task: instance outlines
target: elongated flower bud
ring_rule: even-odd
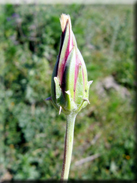
[[[92,81],[88,82],[87,77],[87,72],[85,64],[82,56],[77,46],[76,40],[72,30],[71,22],[70,17],[69,15],[62,14],[60,19],[62,32],[60,43],[60,48],[59,52],[52,76],[51,89],[51,100],[54,106],[61,112],[61,110],[66,114],[71,114],[69,113],[73,112],[77,113],[89,103],[88,94],[89,96],[89,87],[92,82]]]

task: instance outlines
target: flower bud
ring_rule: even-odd
[[[72,112],[77,113],[89,103],[88,97],[89,93],[89,87],[92,82],[92,81],[88,82],[87,77],[87,72],[85,64],[82,56],[77,46],[76,40],[72,30],[70,16],[68,15],[62,14],[60,19],[62,32],[60,43],[60,48],[56,63],[53,71],[51,85],[51,100],[53,104],[59,111],[60,114],[61,110],[66,114],[70,114]]]

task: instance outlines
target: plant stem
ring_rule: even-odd
[[[77,114],[72,113],[68,115],[67,116],[66,131],[65,139],[64,152],[63,166],[62,169],[61,180],[67,180],[68,178],[70,166],[72,153],[73,145],[74,129],[75,122],[76,116]]]

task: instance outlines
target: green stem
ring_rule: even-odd
[[[62,169],[61,180],[67,180],[68,178],[70,166],[72,153],[73,145],[74,129],[75,122],[76,116],[77,114],[72,113],[68,115],[67,116],[66,132],[65,138],[64,153],[63,165]]]

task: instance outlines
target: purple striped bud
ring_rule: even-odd
[[[60,43],[60,48],[59,52],[52,76],[51,89],[51,100],[54,106],[58,109],[60,114],[61,110],[66,114],[71,114],[69,113],[73,112],[77,113],[89,103],[88,97],[89,93],[89,87],[92,82],[92,81],[88,82],[87,77],[87,72],[84,60],[77,46],[76,40],[72,30],[71,22],[70,17],[69,15],[62,14],[60,19],[62,32]]]

